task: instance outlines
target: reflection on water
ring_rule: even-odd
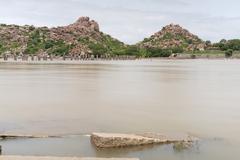
[[[188,132],[206,138],[220,137],[229,142],[224,153],[231,155],[237,152],[234,146],[239,146],[240,142],[239,134],[240,114],[239,102],[240,96],[239,92],[240,88],[240,71],[239,69],[240,61],[236,60],[179,60],[175,61],[167,60],[157,60],[151,61],[147,60],[145,61],[135,61],[97,62],[92,64],[56,65],[23,65],[0,64],[0,132],[19,134],[17,133],[32,134],[81,134],[95,132],[118,132],[131,133],[154,132]],[[174,154],[166,147],[155,147],[144,150],[128,152],[126,155],[131,156],[139,155],[143,158],[154,156],[158,153],[169,155],[168,159],[175,159],[181,157],[184,159],[185,155]],[[104,156],[106,152],[100,151],[95,153],[90,147],[86,147],[86,154]],[[206,146],[212,146],[211,153],[217,152],[221,145],[216,145],[211,143]],[[207,155],[209,147],[203,146],[200,155],[204,155],[203,152]],[[78,144],[72,146],[70,153],[75,153]],[[53,141],[58,142],[67,143],[67,140]],[[120,150],[118,156],[125,155]],[[191,156],[196,156],[195,153]],[[78,147],[82,149],[85,147]],[[223,155],[218,158],[224,157]]]

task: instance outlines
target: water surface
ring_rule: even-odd
[[[204,139],[199,148],[185,153],[175,153],[170,146],[161,146],[144,149],[117,151],[96,151],[89,143],[88,138],[69,138],[58,139],[5,141],[0,143],[10,148],[8,154],[49,155],[49,152],[40,152],[44,149],[29,148],[24,151],[15,148],[19,145],[35,144],[40,148],[51,146],[56,149],[51,151],[51,155],[90,156],[108,157],[115,156],[140,157],[144,159],[158,159],[158,157],[165,159],[189,159],[195,157],[201,159],[225,159],[230,157],[236,159],[240,157],[240,136],[240,109],[239,104],[240,94],[240,61],[236,60],[146,60],[144,61],[130,61],[98,62],[86,64],[53,64],[49,65],[43,64],[34,65],[24,64],[0,64],[0,133],[24,134],[79,135],[94,132],[115,132],[132,133],[155,132],[187,132],[198,136]],[[56,144],[68,146],[64,153],[63,148]]]

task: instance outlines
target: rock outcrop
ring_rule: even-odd
[[[92,20],[91,21],[89,17],[80,17],[75,23],[68,26],[68,28],[73,30],[74,31],[83,29],[81,30],[89,30],[91,32],[98,32],[100,31],[99,26],[99,25],[96,21]]]
[[[99,148],[109,148],[124,147],[137,146],[153,144],[164,144],[168,143],[187,142],[191,142],[197,140],[197,139],[191,136],[183,134],[173,135],[156,134],[152,133],[142,134],[121,134],[103,133],[93,133],[91,136],[91,140],[94,145]]]

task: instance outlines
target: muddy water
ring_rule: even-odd
[[[143,159],[184,159],[220,159],[232,158],[236,159],[240,157],[240,127],[240,107],[239,103],[240,97],[240,61],[236,60],[179,60],[175,61],[167,60],[148,60],[144,61],[134,61],[98,62],[86,64],[44,65],[4,64],[0,64],[0,132],[18,134],[37,134],[66,135],[67,137],[59,139],[32,139],[4,141],[0,142],[6,149],[4,154],[79,156],[120,157],[139,157]],[[176,153],[171,146],[153,146],[144,149],[140,148],[109,151],[96,150],[89,142],[88,137],[68,137],[68,135],[88,134],[92,132],[116,132],[133,133],[152,132],[188,132],[203,138],[198,147],[190,151]]]

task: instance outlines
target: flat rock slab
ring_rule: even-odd
[[[0,134],[0,140],[7,139],[11,139],[26,138],[48,138],[61,137],[59,136],[54,136],[40,135],[21,135],[7,134]]]
[[[0,160],[140,160],[136,158],[85,158],[69,157],[44,157],[30,156],[32,157],[24,156],[0,156]]]
[[[173,135],[167,134],[168,135],[151,133],[141,134],[126,134],[106,133],[93,133],[91,136],[91,140],[96,147],[101,148],[112,148],[123,147],[138,146],[152,144],[164,144],[168,143],[187,142],[192,142],[196,140],[198,140],[197,139],[191,136],[184,134],[171,134]]]

